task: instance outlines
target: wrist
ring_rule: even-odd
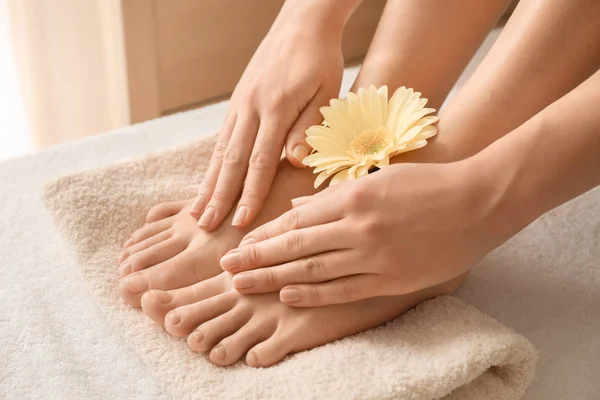
[[[345,25],[350,17],[362,0],[287,0],[284,4],[281,11],[273,25],[273,29],[286,29],[297,30],[318,35],[321,38],[329,38],[341,41],[342,36]]]

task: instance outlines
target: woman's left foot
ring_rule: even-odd
[[[224,272],[216,276],[188,287],[170,291],[152,290],[142,296],[142,307],[145,314],[164,327],[174,337],[187,337],[187,344],[194,352],[210,352],[210,361],[223,367],[235,363],[245,356],[247,364],[254,367],[264,367],[273,365],[289,354],[313,348],[377,326],[392,319],[423,301],[437,296],[451,293],[459,287],[465,277],[414,293],[402,296],[373,298],[346,304],[313,308],[294,308],[280,302],[278,293],[255,295],[242,295],[232,289],[231,274]]]

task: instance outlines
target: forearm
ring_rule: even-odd
[[[595,111],[600,103],[600,70],[581,85],[545,109],[526,123],[489,147],[474,157],[479,165],[479,169],[494,179],[488,181],[493,193],[490,197],[491,202],[496,204],[507,219],[526,225],[544,213],[593,188],[600,185],[600,115]]]
[[[347,22],[362,0],[287,0],[284,4],[273,26],[274,30],[286,26],[295,26],[307,32],[317,32],[321,35],[332,36],[341,40],[344,27]]]
[[[462,71],[478,47],[500,17],[509,2],[508,0],[494,0],[482,2],[478,0],[445,1],[429,0],[389,0],[386,6],[355,86],[373,84],[377,86],[388,85],[391,93],[399,86],[411,87],[423,93],[429,100],[429,105],[434,108],[439,108]]]

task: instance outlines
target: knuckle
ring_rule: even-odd
[[[270,287],[274,286],[277,282],[277,278],[276,274],[273,270],[273,269],[268,268],[270,269],[264,269],[263,272],[263,280],[265,284],[269,287]]]
[[[299,226],[299,214],[298,209],[292,209],[286,213],[283,218],[283,227],[285,231],[291,231],[297,229]]]
[[[276,94],[271,96],[270,96],[268,100],[266,105],[265,105],[269,111],[278,111],[282,109],[288,104],[288,100],[290,96],[286,93],[284,92],[280,92]]]
[[[218,189],[213,192],[211,199],[210,205],[217,207],[220,203],[227,202],[230,196],[229,193],[221,189]]]
[[[358,286],[353,283],[347,282],[343,284],[342,289],[342,296],[344,300],[348,301],[352,301],[357,299],[359,295],[360,292]]]
[[[286,235],[284,242],[286,251],[295,252],[301,250],[302,246],[302,238],[300,234],[292,231]]]
[[[318,305],[322,303],[321,295],[319,290],[317,287],[313,287],[309,289],[308,294],[308,298],[312,303],[313,304]]]
[[[239,149],[235,148],[228,147],[225,151],[223,155],[223,165],[238,167],[242,165],[244,161],[242,153]]]
[[[369,199],[372,194],[369,190],[365,185],[354,185],[349,191],[347,198],[347,206],[351,209],[362,209],[366,204],[368,207]]]
[[[373,238],[379,232],[380,232],[381,227],[378,220],[372,217],[368,217],[361,220],[360,225],[360,231],[368,237],[372,237],[369,235],[374,235]]]
[[[311,277],[318,277],[322,276],[323,268],[323,266],[319,258],[315,257],[308,257],[304,262],[304,270],[307,275]]]
[[[261,171],[265,170],[269,170],[275,168],[278,159],[273,158],[268,152],[264,151],[256,151],[251,157],[249,163],[251,169]]]
[[[260,203],[261,200],[263,196],[259,195],[259,193],[254,189],[248,188],[244,188],[241,198],[240,203],[240,205],[246,205]]]
[[[248,246],[246,257],[249,265],[256,265],[260,260],[260,251],[259,251],[257,246]]]
[[[213,151],[213,157],[216,159],[222,159],[227,149],[227,142],[223,141],[218,141],[215,145],[215,147]]]

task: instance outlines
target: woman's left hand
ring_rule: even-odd
[[[512,226],[498,214],[504,203],[493,190],[494,185],[486,185],[484,179],[490,176],[489,172],[479,173],[482,169],[468,161],[450,164],[396,164],[357,180],[329,188],[311,197],[295,199],[293,208],[276,219],[247,234],[238,248],[227,253],[221,260],[221,268],[236,274],[233,280],[235,289],[245,294],[279,291],[281,301],[290,305],[305,307],[349,302],[371,297],[404,294],[447,281],[464,273],[488,253],[520,229]]]

